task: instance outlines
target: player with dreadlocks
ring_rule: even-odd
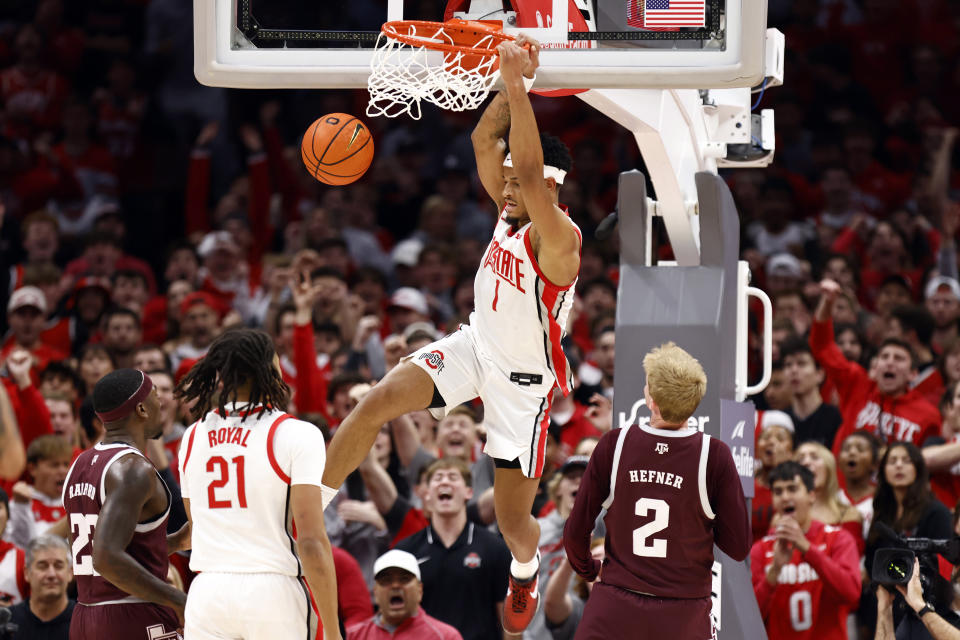
[[[202,417],[213,408],[215,398],[219,413],[224,416],[226,404],[237,402],[240,396],[253,407],[260,407],[257,411],[258,417],[271,408],[284,408],[289,398],[289,387],[282,379],[279,369],[268,364],[277,358],[272,341],[265,332],[251,330],[234,330],[226,332],[215,340],[206,356],[197,362],[178,385],[175,393],[186,402],[196,399],[197,403],[193,411],[195,417]]]
[[[270,336],[259,330],[237,329],[224,332],[178,386],[175,393],[185,402],[197,401],[193,414],[200,419],[185,432],[180,449],[182,492],[192,531],[191,570],[201,573],[192,584],[186,607],[185,636],[198,640],[229,637],[250,640],[314,638],[317,621],[303,577],[311,588],[327,640],[339,640],[336,581],[330,544],[324,527],[320,485],[325,462],[325,444],[320,430],[283,412],[290,392],[281,377],[279,361]],[[293,538],[292,525],[295,520],[298,539]]]

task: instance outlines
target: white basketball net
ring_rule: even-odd
[[[421,101],[428,101],[441,108],[453,111],[473,110],[480,106],[499,76],[498,56],[436,50],[424,45],[411,45],[381,33],[375,46],[368,83],[370,98],[366,111],[367,116],[380,116],[395,117],[405,113],[415,120],[421,117]],[[426,29],[422,24],[404,24],[402,34],[437,43],[457,45],[441,24]],[[500,41],[495,35],[483,37],[471,47],[477,50],[494,49]]]

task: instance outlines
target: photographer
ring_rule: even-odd
[[[960,640],[960,631],[957,627],[960,622],[960,616],[950,611],[944,618],[925,600],[921,583],[919,560],[915,558],[913,572],[906,588],[901,585],[896,585],[896,589],[902,594],[908,607],[914,612],[915,616],[906,617],[894,633],[893,608],[894,595],[883,586],[878,586],[876,591],[877,599],[877,625],[874,640],[892,640],[896,638],[907,638],[912,639],[931,638],[935,640]],[[953,609],[958,606],[958,598],[955,594],[952,605]],[[955,571],[954,580],[955,585],[957,576]]]
[[[881,524],[887,526],[897,534],[920,538],[949,539],[953,534],[951,514],[944,505],[937,500],[929,488],[929,475],[923,456],[918,448],[909,442],[897,442],[890,445],[881,460],[877,487],[874,499],[874,519],[867,541],[865,563],[868,574],[872,575],[875,554],[879,549],[891,546],[889,536],[884,534]],[[861,626],[873,627],[873,604],[865,601],[860,605]],[[902,619],[902,611],[894,611],[895,629]],[[937,561],[933,560],[932,567],[935,571]],[[925,561],[925,567],[931,564]]]
[[[946,539],[952,536],[951,514],[948,509],[936,499],[929,487],[929,474],[923,457],[919,449],[909,442],[896,442],[889,447],[881,460],[877,487],[874,499],[874,523],[884,523],[898,533],[918,537]],[[866,552],[866,567],[871,571],[873,558],[877,549],[885,545],[880,530],[873,526],[868,537]]]

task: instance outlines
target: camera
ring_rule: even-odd
[[[763,109],[760,114],[750,114],[749,123],[750,138],[748,142],[738,144],[732,143],[726,143],[726,156],[717,159],[717,167],[756,168],[768,167],[772,162],[775,151],[774,128],[774,113],[772,109]]]
[[[907,585],[912,577],[916,555],[914,551],[908,549],[884,548],[877,551],[874,557],[872,575],[873,581],[884,586]],[[923,574],[920,579],[923,581]]]
[[[899,585],[906,586],[913,576],[915,557],[920,559],[920,580],[925,596],[934,606],[949,605],[952,598],[951,585],[938,574],[936,554],[939,554],[952,564],[960,563],[960,538],[955,537],[948,540],[902,537],[885,524],[879,522],[874,525],[889,546],[878,549],[874,556],[871,573],[871,577],[874,582],[889,588]]]

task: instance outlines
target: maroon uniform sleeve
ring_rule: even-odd
[[[595,579],[600,569],[601,563],[592,557],[590,551],[590,539],[603,504],[609,495],[612,460],[620,430],[612,430],[602,437],[590,458],[578,491],[573,509],[565,524],[563,540],[568,560],[578,575],[589,582]]]
[[[751,535],[750,515],[747,510],[740,477],[728,446],[716,438],[711,438],[707,476],[709,500],[715,514],[714,529],[715,544],[725,553],[736,561],[743,561],[750,551]]]
[[[853,537],[844,528],[837,531],[829,550],[829,555],[812,545],[804,555],[804,560],[815,570],[827,589],[849,606],[857,606],[861,593],[861,577],[859,561],[859,554]]]
[[[765,621],[768,616],[771,603],[775,588],[766,580],[765,545],[762,539],[756,542],[751,549],[750,558],[753,588],[762,617]]]
[[[332,547],[337,583],[339,606],[339,616],[345,626],[360,623],[373,616],[373,610],[369,594],[360,568],[356,560],[347,552],[337,547]]]

